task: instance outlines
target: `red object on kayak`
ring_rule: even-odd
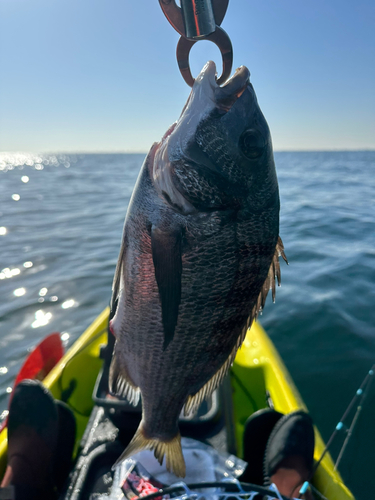
[[[21,380],[28,379],[36,379],[42,381],[62,357],[64,353],[64,351],[60,335],[59,333],[52,333],[42,340],[42,342],[36,346],[26,359],[15,380],[13,390]]]
[[[15,380],[12,393],[20,381],[27,379],[34,379],[42,381],[63,356],[64,350],[60,335],[61,334],[55,332],[44,338],[32,351],[27,357],[18,373],[18,374]],[[7,419],[0,424],[0,433],[7,424]],[[11,401],[12,397],[11,395],[8,406]]]

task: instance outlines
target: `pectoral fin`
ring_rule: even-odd
[[[164,327],[164,351],[173,339],[178,317],[178,312],[181,299],[181,280],[182,268],[181,245],[182,235],[181,231],[174,231],[169,232],[163,231],[157,227],[153,227],[151,233],[151,241],[153,261],[155,270],[155,275],[158,287],[161,303],[163,327]]]

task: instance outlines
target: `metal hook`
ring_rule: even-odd
[[[217,26],[215,32],[205,37],[204,39],[215,43],[218,47],[222,55],[223,67],[222,75],[217,79],[217,83],[220,85],[228,79],[231,73],[233,60],[233,51],[231,42],[229,36],[221,27]],[[186,83],[191,87],[193,86],[195,80],[192,75],[189,63],[189,56],[191,49],[197,40],[189,40],[182,35],[177,46],[177,59],[180,71]]]
[[[185,26],[182,13],[182,9],[176,4],[176,0],[159,0],[160,5],[165,15],[170,23],[178,33],[182,36],[187,37]],[[225,16],[229,2],[229,0],[212,0],[212,6],[214,14],[216,26],[220,26]]]

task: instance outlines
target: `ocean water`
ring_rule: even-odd
[[[281,197],[281,234],[290,266],[282,265],[282,286],[278,289],[275,305],[269,299],[260,320],[276,345],[325,440],[329,437],[366,374],[375,361],[375,152],[284,152],[275,154]],[[69,346],[104,308],[110,300],[111,285],[118,254],[126,210],[144,155],[108,154],[102,155],[0,154],[0,414],[6,407],[12,382],[25,356],[44,336],[53,331],[60,331],[65,344]],[[375,383],[368,396],[340,467],[343,478],[358,499],[372,498],[375,487],[374,464],[375,425]],[[331,452],[336,457],[345,434],[338,437]]]

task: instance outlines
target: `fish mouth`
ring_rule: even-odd
[[[221,87],[217,82],[217,75],[216,66],[213,61],[209,61],[204,67],[194,82],[193,93],[196,86],[201,86],[207,91],[217,107],[227,112],[239,98],[250,84],[250,72],[246,66],[242,66],[236,69],[235,73]]]
[[[189,152],[190,147],[195,141],[197,130],[201,122],[210,117],[212,113],[218,112],[221,115],[228,113],[236,102],[244,93],[248,88],[252,88],[250,81],[250,71],[244,66],[239,67],[233,75],[226,83],[221,86],[217,83],[216,64],[212,61],[208,61],[195,80],[193,87],[179,118],[165,133],[157,147],[159,162],[161,157],[168,158],[168,162],[176,161],[182,157],[186,158],[190,158],[191,152]],[[210,165],[205,154],[199,161],[214,171],[214,166]]]

